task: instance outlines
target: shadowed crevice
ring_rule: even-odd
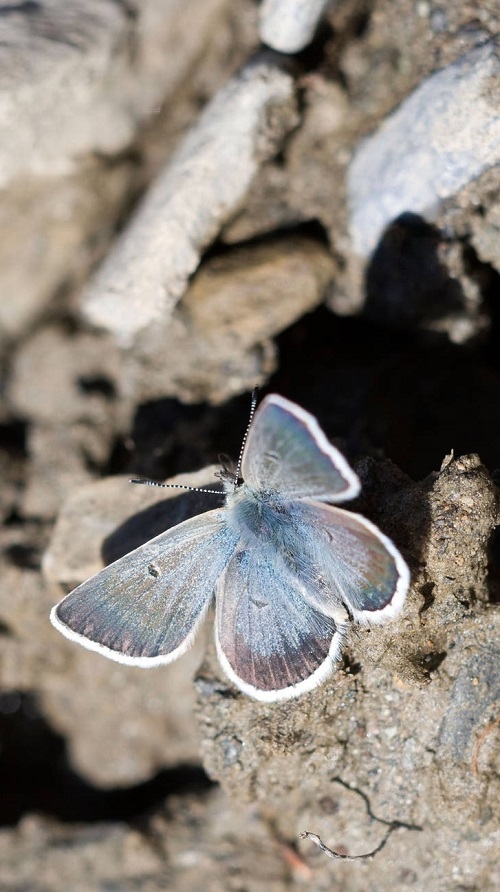
[[[170,796],[196,791],[200,793],[214,785],[199,766],[187,764],[161,770],[153,777],[144,782],[124,787],[101,789],[88,782],[71,767],[64,738],[53,730],[39,710],[34,695],[14,692],[5,692],[0,695],[0,826],[14,826],[27,814],[37,812],[52,816],[62,822],[135,821],[146,813],[158,807]]]

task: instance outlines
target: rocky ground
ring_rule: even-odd
[[[499,625],[500,553],[498,489],[500,460],[500,12],[497,2],[347,0],[331,3],[296,0],[146,0],[142,3],[112,0],[0,4],[0,186],[0,469],[0,889],[9,892],[167,890],[190,892],[313,890],[487,892],[498,887],[500,694]],[[237,456],[248,416],[249,393],[255,384],[293,399],[312,412],[354,465],[364,487],[354,505],[393,538],[409,563],[413,583],[401,618],[381,628],[352,630],[337,672],[313,693],[283,704],[259,704],[232,688],[217,664],[210,620],[194,649],[171,666],[148,672],[110,662],[65,640],[48,623],[50,608],[64,593],[108,562],[188,515],[214,506],[211,497],[130,486],[131,474],[211,485],[219,452]],[[340,853],[355,855],[377,849],[390,829],[386,843],[371,860],[333,861],[299,833],[310,830]]]

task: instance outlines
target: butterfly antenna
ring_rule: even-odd
[[[246,430],[243,438],[235,474],[231,473],[230,477],[234,482],[234,487],[236,488],[240,479],[241,466],[245,447],[249,431],[255,412],[258,396],[258,385],[252,390],[250,413]],[[146,478],[144,479],[129,479],[129,483],[164,488],[173,488],[196,492],[219,495],[224,495],[224,491],[193,487],[188,485],[176,484],[169,484],[155,481]]]
[[[258,386],[255,386],[252,392],[249,418],[246,430],[243,437],[236,469],[235,480],[236,487],[240,480],[241,474],[241,468],[244,450],[255,412],[258,398]]]
[[[150,479],[130,479],[129,482],[134,484],[138,484],[163,488],[173,488],[196,492],[212,494],[222,496],[225,494],[220,490],[214,490],[189,486],[190,485],[174,484],[170,484],[154,481]]]

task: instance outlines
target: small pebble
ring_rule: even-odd
[[[270,47],[280,52],[287,53],[296,53],[305,48],[313,40],[320,18],[331,0],[264,0],[261,7],[260,18],[260,34],[262,41]]]

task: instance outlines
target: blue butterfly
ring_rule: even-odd
[[[407,565],[390,539],[364,517],[332,505],[358,496],[361,483],[340,452],[330,444],[313,416],[279,395],[269,395],[262,401],[248,430],[241,457],[241,476],[226,473],[225,506],[194,517],[166,531],[105,568],[66,596],[51,612],[51,622],[67,637],[118,662],[145,668],[170,663],[190,647],[215,596],[215,632],[218,657],[225,674],[243,693],[262,701],[283,701],[313,689],[330,675],[340,654],[345,633],[351,622],[379,623],[400,613],[410,581]]]

